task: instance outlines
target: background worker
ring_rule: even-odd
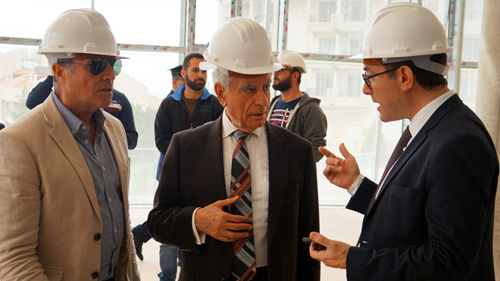
[[[296,52],[288,50],[282,50],[277,57],[283,68],[274,72],[274,79],[273,88],[281,93],[281,95],[274,97],[271,103],[268,119],[273,124],[286,128],[310,141],[314,149],[316,163],[324,156],[318,151],[318,147],[326,145],[327,118],[318,104],[322,101],[316,98],[312,98],[306,93],[300,91],[301,75],[306,73],[306,67],[305,62],[301,55]]]

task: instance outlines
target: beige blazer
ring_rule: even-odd
[[[102,223],[99,207],[91,176],[79,147],[50,95],[44,103],[22,117],[14,124],[0,132],[0,281],[15,280],[67,280],[71,281],[93,280],[100,267],[100,258]],[[121,121],[104,112],[106,119],[104,127],[115,157],[120,175],[127,231],[124,238],[115,272],[116,280],[139,280],[130,228],[128,194],[130,160],[128,154],[125,133]]]

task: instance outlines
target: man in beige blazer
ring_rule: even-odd
[[[128,207],[129,160],[125,132],[120,121],[101,109],[111,103],[114,76],[120,72],[121,64],[113,35],[104,17],[95,11],[84,9],[68,11],[60,15],[49,27],[38,52],[48,57],[55,80],[54,91],[44,103],[22,117],[0,133],[0,281],[15,280],[68,280],[72,281],[89,280],[139,280],[131,234]]]

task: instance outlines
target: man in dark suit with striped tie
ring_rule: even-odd
[[[301,239],[319,228],[319,216],[315,160],[311,143],[285,129],[266,122],[270,101],[271,73],[281,68],[272,54],[271,45],[264,28],[254,21],[243,18],[233,18],[214,34],[205,55],[207,62],[199,64],[202,69],[215,68],[213,75],[217,95],[225,110],[219,119],[194,129],[175,134],[167,152],[154,203],[154,208],[149,214],[148,229],[154,239],[160,242],[176,245],[182,249],[180,280],[255,280],[320,281],[320,264],[309,256],[308,247]]]

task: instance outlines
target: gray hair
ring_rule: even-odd
[[[74,70],[74,64],[70,64],[75,61],[74,60],[73,58],[60,58],[54,63],[58,63],[62,65],[66,68],[71,72]],[[59,83],[54,74],[53,76],[53,86],[54,92],[58,93],[59,91]]]
[[[233,78],[228,75],[227,72],[223,71],[218,68],[214,70],[212,74],[212,77],[214,84],[217,83],[221,84],[228,92],[229,89]]]

